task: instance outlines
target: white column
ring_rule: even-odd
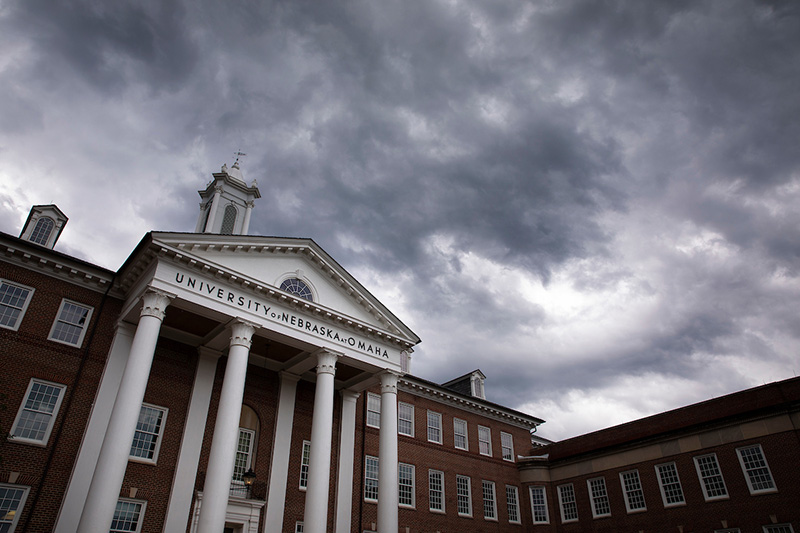
[[[243,235],[247,235],[249,230],[249,225],[251,217],[251,213],[254,206],[254,202],[249,200],[246,204],[246,208],[241,230],[239,233]]]
[[[182,531],[186,526],[187,518],[191,511],[191,504],[209,407],[217,363],[221,353],[201,346],[198,350],[198,363],[182,437],[179,455],[173,478],[173,483],[163,529],[164,532]]]
[[[206,224],[203,233],[213,233],[213,227],[218,209],[220,198],[222,192],[222,188],[218,186],[215,190],[214,196],[210,205],[209,208],[211,210],[207,218]]]
[[[297,384],[299,376],[281,372],[280,377],[280,391],[277,416],[274,434],[274,442],[270,473],[269,488],[264,528],[264,533],[278,532],[282,531],[284,515],[292,430]]]
[[[228,357],[219,403],[203,491],[203,500],[199,518],[198,533],[218,533],[224,529],[225,519],[233,472],[238,436],[238,427],[241,411],[251,339],[257,325],[238,318],[233,324]]]
[[[337,491],[336,520],[335,533],[350,533],[351,529],[353,490],[353,475],[356,421],[356,404],[360,393],[346,390],[342,392],[342,415],[340,441],[338,478]]]
[[[328,502],[332,440],[334,388],[335,365],[338,356],[332,352],[323,351],[318,354],[317,376],[312,423],[311,444],[309,463],[308,485],[306,495],[304,518],[304,533],[327,533]]]
[[[143,298],[143,308],[117,395],[92,479],[77,531],[81,533],[106,533],[111,524],[122,484],[139,415],[148,380],[157,341],[165,310],[173,296],[150,288]]]
[[[399,497],[398,474],[397,397],[398,375],[388,371],[380,374],[381,386],[381,421],[379,435],[378,511],[378,522],[377,529],[378,533],[398,533],[398,511]]]

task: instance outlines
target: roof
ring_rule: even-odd
[[[644,441],[742,419],[750,418],[793,407],[800,407],[800,376],[711,399],[601,430],[564,440],[535,450],[537,455],[548,454],[551,462],[589,453],[596,453],[610,448],[636,444]]]

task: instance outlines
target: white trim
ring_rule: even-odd
[[[168,412],[168,408],[145,403],[143,403],[141,409],[147,408],[162,412],[160,425],[156,434],[155,445],[152,458],[141,457],[130,454],[129,457],[129,461],[156,465],[164,433]],[[137,423],[137,428],[134,434],[134,442],[136,437],[136,433],[151,433],[149,432],[144,432],[138,429],[138,420]],[[133,441],[131,447],[133,450]],[[141,416],[141,410],[140,411],[140,418]]]
[[[593,519],[611,516],[611,511],[610,502],[607,485],[603,476],[587,479],[587,484]],[[605,504],[608,509],[607,512],[599,512],[597,508],[598,499],[599,500],[605,497]],[[602,481],[602,494],[595,494],[595,486],[591,483],[595,481]]]
[[[717,457],[715,453],[711,453],[693,457],[694,463],[705,501],[709,501],[720,500],[729,498],[729,493],[728,493]],[[709,496],[707,488],[706,478],[704,478],[701,472],[701,468],[699,462],[700,459],[708,458],[713,456],[714,465],[718,471],[724,494],[713,496]]]
[[[492,457],[491,428],[479,425],[478,430],[479,454]],[[488,452],[484,452],[481,448],[481,444],[485,444],[484,443],[488,445]],[[488,438],[484,439],[483,440],[481,435],[483,429],[484,430]]]
[[[465,517],[473,517],[473,509],[471,489],[471,480],[470,476],[458,475],[456,477],[456,483],[457,505],[458,516]],[[466,480],[466,489],[467,487],[466,495],[462,494],[459,490],[459,480]],[[465,513],[461,512],[461,498],[466,497],[466,502],[469,512]]]
[[[777,488],[773,477],[762,448],[760,444],[754,444],[752,445],[736,448],[737,456],[739,460],[750,494],[760,494],[777,492]],[[760,456],[759,459],[764,462],[763,467],[756,467],[765,469],[766,473],[769,477],[769,481],[772,486],[767,488],[759,489],[754,489],[752,479],[750,473],[756,470],[756,468],[748,470],[746,466],[742,452],[749,449],[757,449]]]
[[[638,469],[623,471],[619,473],[619,476],[624,498],[626,509],[629,514],[631,513],[642,512],[647,510],[646,502],[640,476],[638,470]],[[631,502],[631,496],[638,492],[641,496],[641,507],[632,507],[632,503],[638,503],[636,502]]]
[[[65,395],[66,385],[35,378],[32,378],[26,390],[14,421],[12,425],[12,429],[7,441],[11,442],[29,444],[43,447],[47,445],[62,402]],[[15,435],[19,429],[18,425],[24,412],[28,411],[33,413],[36,410],[25,408],[35,383],[45,386],[53,387],[59,390],[58,396],[50,413],[42,413],[50,417],[43,435],[41,439],[36,439]]]
[[[63,298],[58,311],[52,325],[48,336],[48,340],[75,347],[81,347],[87,330],[92,318],[93,308],[82,303]],[[85,310],[86,314],[82,325],[80,325],[80,333],[76,342],[74,343],[59,339],[54,338],[58,324],[62,322],[70,325],[74,327],[79,327],[75,324],[69,323],[61,319],[62,313],[66,304],[75,306]]]
[[[12,484],[0,483],[0,487],[15,490],[21,490],[22,492],[18,504],[16,508],[11,521],[0,521],[0,525],[5,524],[11,524],[8,533],[13,533],[15,530],[20,517],[22,515],[27,498],[30,491],[30,487],[26,486]]]
[[[403,402],[398,402],[398,434],[414,438],[415,434],[415,414],[414,405],[409,403]],[[401,429],[400,421],[410,422],[411,426],[410,433],[404,433]],[[410,419],[405,419],[400,416],[404,407],[410,410]]]
[[[509,523],[516,524],[521,524],[521,510],[519,496],[519,492],[518,487],[511,485],[505,485],[506,489],[507,510],[508,518]],[[517,518],[516,520],[512,520],[511,515],[512,503],[509,497],[512,493],[514,498],[513,505]]]
[[[577,522],[579,519],[576,497],[573,484],[571,483],[557,486],[559,505],[562,523]],[[574,518],[566,518],[565,505],[569,505],[574,508]],[[569,488],[569,499],[565,498],[565,493]],[[572,516],[572,511],[569,515]]]
[[[532,518],[534,524],[550,524],[549,515],[549,511],[547,503],[546,488],[545,486],[540,486],[534,485],[529,487],[529,496],[531,504]],[[544,520],[537,519],[536,514],[537,507],[541,505],[544,506],[538,509],[544,512]],[[534,492],[540,492],[541,494],[542,503],[540,504],[534,502]]]
[[[513,435],[509,433],[501,431],[501,447],[502,459],[506,461],[515,462],[514,454]],[[508,457],[506,455],[506,448],[510,449]],[[507,437],[508,443],[504,443],[504,437]]]
[[[372,497],[367,495],[368,485],[367,481],[369,480],[374,481],[374,492],[378,492],[379,476],[378,478],[379,466],[379,457],[369,456],[365,456],[364,481],[364,492],[363,497],[364,501],[376,503],[380,496]],[[374,461],[374,477],[369,477],[370,470],[369,463]]]
[[[304,440],[302,444],[300,472],[298,486],[300,491],[306,491],[308,484],[308,470],[310,461],[311,443],[309,440]],[[305,479],[303,478],[305,473]]]
[[[454,434],[454,447],[457,449],[467,451],[469,450],[468,435],[468,422],[465,420],[457,418],[453,418]],[[462,447],[457,444],[456,437],[463,436],[464,440],[464,446]],[[459,433],[458,428],[458,423],[463,423],[463,433]]]
[[[446,514],[445,489],[444,473],[445,472],[433,469],[429,469],[428,483],[429,507],[430,512]],[[439,491],[440,503],[441,508],[432,507],[432,494],[433,490],[431,487],[431,480],[433,476],[437,477],[441,487]]]
[[[788,530],[788,533],[794,533],[793,527],[791,523],[783,523],[779,524],[774,524],[762,526],[763,533],[784,533]]]
[[[18,309],[19,313],[13,325],[6,325],[0,324],[0,328],[8,329],[14,331],[18,330],[33,296],[35,289],[6,279],[0,278],[0,287],[4,284],[9,286],[28,291],[28,293],[20,309],[8,304],[2,304],[3,307],[8,307]]]
[[[439,444],[443,444],[443,433],[442,414],[429,409],[427,412],[427,438],[428,442]],[[431,438],[431,430],[438,431],[438,440],[436,440]],[[438,420],[437,425],[431,425],[432,420]]]
[[[147,502],[143,500],[138,500],[127,498],[119,498],[117,501],[117,506],[121,503],[128,503],[140,506],[139,507],[138,512],[138,519],[136,523],[136,528],[133,533],[140,533],[142,529],[142,526],[147,504]],[[128,530],[122,530],[118,529],[115,531],[123,532]],[[114,515],[116,516],[117,510],[115,507]],[[108,529],[113,533],[114,530]],[[113,518],[112,520],[112,526],[113,524]]]
[[[685,495],[683,491],[675,461],[667,463],[663,463],[654,465],[664,507],[666,508],[686,505]],[[671,466],[676,479],[675,483],[676,483],[681,494],[681,501],[670,503],[667,502],[667,497],[661,473],[660,467],[668,467]]]
[[[369,427],[380,429],[381,395],[370,392],[367,394],[366,411],[367,409],[366,418],[366,426]],[[370,419],[371,415],[373,419],[372,423]],[[377,418],[377,423],[375,422],[375,418]]]
[[[402,508],[412,509],[416,509],[416,478],[415,465],[401,462],[398,465],[398,506]],[[405,465],[405,467],[410,467],[411,471],[411,504],[405,504],[400,501],[401,495],[400,487],[402,486],[402,477],[400,473]]]
[[[482,480],[482,496],[484,516],[485,520],[497,522],[498,520],[496,485],[494,481]],[[492,514],[487,516],[487,503],[491,503],[491,508],[488,509]],[[487,487],[489,490],[489,494],[492,498],[487,499]]]

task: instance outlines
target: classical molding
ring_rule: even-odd
[[[340,355],[327,350],[321,350],[316,353],[317,359],[317,364],[316,371],[317,375],[326,373],[328,374],[335,375],[336,367],[336,363]]]
[[[398,386],[399,375],[395,372],[391,371],[383,371],[379,376],[381,385],[380,386],[381,394],[397,394]]]
[[[167,292],[149,287],[142,297],[143,306],[140,315],[141,317],[150,316],[162,321],[165,315],[166,308],[176,296]]]
[[[230,346],[243,346],[249,350],[252,342],[252,337],[259,325],[255,323],[236,317],[231,324],[231,333]]]
[[[361,393],[354,391],[345,389],[340,391],[342,396],[343,402],[349,402],[355,403],[361,395]]]

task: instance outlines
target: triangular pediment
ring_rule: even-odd
[[[339,320],[350,320],[390,334],[411,346],[419,342],[419,338],[352,276],[311,239],[233,235],[153,232],[148,243],[144,241],[139,247],[149,249],[151,253],[137,249],[141,261],[147,256],[173,259],[195,270],[208,272],[217,277],[223,277],[256,289],[274,291],[281,297],[296,300],[295,304],[314,307],[316,312],[332,316]],[[297,296],[280,290],[280,284],[289,277],[303,280],[313,292],[313,301],[308,302]],[[126,264],[134,262],[133,255]]]

